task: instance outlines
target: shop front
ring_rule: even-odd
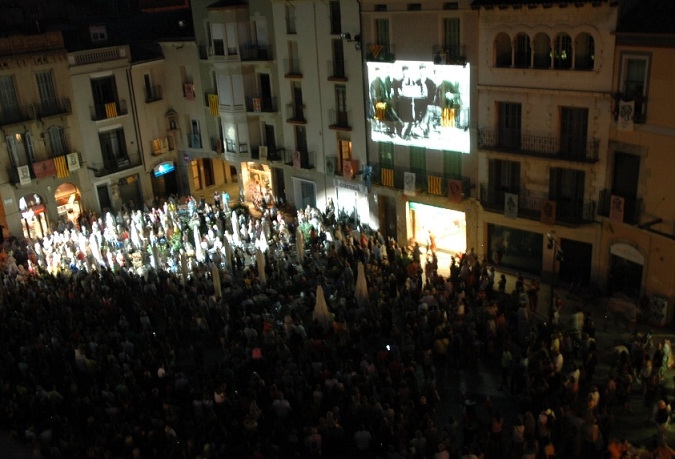
[[[55,190],[54,197],[56,203],[59,220],[70,222],[77,227],[78,224],[78,219],[82,211],[80,194],[76,186],[71,183],[63,183]]]
[[[259,163],[250,162],[242,164],[242,175],[245,200],[249,202],[253,202],[258,208],[272,204],[275,200],[273,193],[272,172],[269,166]]]
[[[178,175],[176,169],[176,163],[172,161],[168,161],[157,164],[153,169],[151,179],[153,195],[163,201],[173,194],[180,194],[180,191]]]
[[[466,217],[465,212],[413,202],[408,202],[409,212],[409,226],[412,232],[412,237],[422,248],[434,248],[439,260],[439,266],[446,267],[450,265],[450,257],[466,252],[467,247],[466,238]]]
[[[29,194],[19,198],[19,208],[21,213],[23,234],[24,238],[31,239],[40,239],[50,234],[51,231],[49,219],[44,203],[44,199],[39,194]]]
[[[367,187],[361,183],[338,179],[335,179],[336,200],[335,205],[335,209],[337,218],[346,217],[350,220],[360,224],[366,224],[371,225],[370,218],[370,213],[368,200]]]

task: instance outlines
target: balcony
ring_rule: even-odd
[[[117,158],[104,159],[103,163],[92,163],[89,167],[93,172],[95,177],[102,177],[117,172],[133,168],[141,165],[142,163],[139,152],[131,156],[127,155],[121,156]]]
[[[623,223],[635,225],[639,224],[642,214],[643,201],[639,198],[628,198],[624,197],[623,218]],[[598,215],[603,217],[610,218],[611,200],[612,194],[611,190],[604,189],[600,191],[599,198]]]
[[[307,124],[304,116],[304,111],[305,107],[304,104],[300,104],[293,102],[286,104],[286,109],[287,117],[286,121],[293,124]]]
[[[120,116],[127,115],[127,105],[125,100],[110,102],[90,106],[91,120],[94,121],[98,121],[115,118]]]
[[[300,66],[300,59],[284,59],[285,78],[293,78],[297,79],[303,77]]]
[[[246,96],[246,111],[249,113],[276,113],[278,110],[278,105],[275,98],[265,98],[254,96]]]
[[[54,99],[46,100],[36,105],[35,110],[38,118],[48,118],[54,116],[68,115],[72,113],[72,109],[70,99],[66,98],[60,99]]]
[[[467,198],[471,196],[472,185],[469,177],[445,177],[425,172],[417,172],[416,177],[415,186],[417,194],[422,194],[449,197],[449,184],[450,180],[456,180],[461,181],[461,191],[462,199]],[[404,172],[413,172],[404,168],[391,168],[383,167],[376,163],[373,167],[372,178],[372,183],[381,186],[400,190],[404,190]]]
[[[272,47],[265,45],[260,45],[251,43],[249,44],[245,44],[240,46],[240,57],[241,61],[245,62],[258,61],[269,61],[273,60],[272,53]]]
[[[202,143],[201,134],[199,133],[189,133],[185,136],[187,137],[187,142],[188,148],[195,149],[202,149]]]
[[[330,81],[348,81],[346,70],[346,62],[343,60],[338,60],[332,59],[327,61],[328,79]]]
[[[396,59],[394,51],[394,46],[390,44],[369,43],[366,47],[366,61],[381,62],[395,62]]]
[[[145,103],[149,103],[161,100],[163,99],[162,89],[161,85],[154,85],[150,86],[145,86]]]
[[[16,106],[8,109],[2,109],[0,112],[0,125],[4,126],[23,123],[35,119],[37,115],[35,106]]]
[[[351,131],[350,119],[351,117],[349,112],[343,110],[339,110],[331,109],[329,112],[329,128],[333,130],[347,131]]]
[[[578,225],[594,222],[597,205],[595,201],[550,198],[546,193],[538,193],[526,191],[518,194],[518,218],[523,218],[537,221],[541,220],[543,206],[549,201],[556,201],[556,212],[555,219],[556,223],[572,225]],[[500,213],[504,213],[505,194],[509,191],[490,189],[486,182],[481,185],[481,193],[480,200],[481,204],[486,211]]]
[[[466,45],[448,46],[438,45],[433,47],[432,58],[433,64],[448,65],[466,65],[467,61],[466,54]]]
[[[512,131],[500,133],[496,130],[483,128],[478,131],[478,149],[515,153],[528,156],[586,163],[597,163],[599,159],[599,139],[594,139],[585,143],[552,137],[530,135]]]
[[[277,151],[277,153],[282,155],[284,164],[300,169],[315,169],[315,153],[307,151],[299,151],[289,148],[285,148]],[[269,153],[268,158],[269,160]]]

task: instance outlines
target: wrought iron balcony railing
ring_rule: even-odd
[[[627,198],[622,196],[618,196],[623,198],[623,222],[629,224],[639,224],[642,213],[643,200],[639,198]],[[599,198],[598,215],[604,217],[610,217],[610,213],[612,202],[612,196],[616,196],[608,189],[604,189],[600,191]]]

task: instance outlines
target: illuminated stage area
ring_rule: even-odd
[[[391,142],[397,145],[402,145],[470,153],[470,134],[468,130],[470,105],[470,70],[469,66],[453,65],[437,65],[431,62],[407,61],[397,61],[394,63],[368,62],[367,67],[369,86],[369,118],[371,122],[371,139],[376,142]]]

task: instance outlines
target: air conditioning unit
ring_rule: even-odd
[[[446,65],[447,63],[447,55],[444,53],[434,53],[433,58],[433,63],[437,65]]]

